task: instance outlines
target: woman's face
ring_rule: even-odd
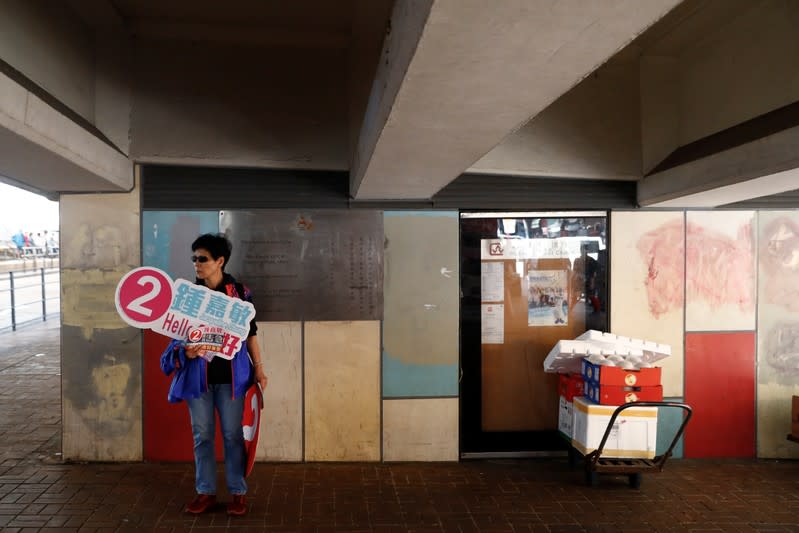
[[[209,251],[203,248],[198,248],[193,252],[192,259],[194,266],[197,279],[206,280],[221,272],[224,261],[224,257],[220,257],[216,259],[213,258]]]

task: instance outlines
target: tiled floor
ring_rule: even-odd
[[[250,511],[246,517],[228,518],[222,506],[200,518],[183,515],[182,507],[193,494],[193,466],[188,464],[62,464],[60,460],[60,390],[57,322],[0,335],[0,530],[9,531],[368,531],[372,532],[441,531],[643,531],[799,531],[799,462],[742,460],[712,461],[672,460],[661,474],[645,475],[641,490],[630,489],[623,478],[603,478],[598,488],[586,487],[580,470],[570,470],[565,459],[500,460],[437,464],[318,464],[258,464],[248,480]]]

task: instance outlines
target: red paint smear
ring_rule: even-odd
[[[746,223],[739,228],[735,239],[689,222],[687,230],[687,263],[688,267],[687,286],[687,293],[692,301],[706,301],[713,309],[726,305],[733,305],[744,311],[754,310],[755,294],[755,278],[753,254],[754,252],[751,223]]]
[[[683,305],[684,297],[684,228],[682,220],[675,220],[644,234],[638,241],[637,248],[648,268],[647,277],[645,281],[650,312],[657,318],[666,313]]]
[[[687,260],[689,267],[687,280],[685,274],[685,238],[683,220],[674,220],[644,234],[638,241],[637,247],[642,259],[649,266],[645,283],[650,311],[655,318],[682,307],[684,302],[684,282],[692,300],[705,301],[714,309],[726,305],[737,305],[741,310],[748,311],[754,309],[755,293],[755,277],[753,261],[753,245],[751,222],[741,226],[735,239],[707,229],[696,224],[688,224]]]
[[[686,458],[715,457],[755,457],[755,332],[736,332],[732,333],[686,333],[685,368],[685,402],[693,408],[693,416],[686,429],[684,453]]]

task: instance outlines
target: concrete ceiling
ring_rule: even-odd
[[[668,58],[678,62],[760,7],[777,5],[779,0],[604,0],[595,3],[581,0],[381,0],[382,9],[373,9],[375,0],[228,0],[65,0],[90,35],[123,35],[138,41],[181,41],[190,47],[196,43],[244,46],[257,58],[260,47],[333,50],[350,61],[340,67],[342,78],[350,78],[342,108],[349,108],[349,153],[352,194],[358,199],[428,199],[463,172],[607,179],[639,180],[648,167],[642,121],[643,81],[639,80],[639,62],[645,57]],[[555,152],[542,139],[561,146],[561,159],[540,173],[541,160]],[[708,192],[687,188],[669,193],[669,202],[682,195]],[[750,193],[754,187],[738,187],[732,197]],[[568,159],[575,171],[557,173]],[[655,162],[680,146],[676,144],[655,158]],[[624,132],[608,140],[604,131]],[[605,106],[604,115],[596,116],[596,109]],[[393,3],[388,33],[385,27]],[[97,112],[87,99],[89,113]]]

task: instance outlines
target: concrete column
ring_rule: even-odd
[[[140,264],[140,194],[138,184],[130,192],[122,193],[71,195],[63,194],[60,201],[62,321],[61,338],[63,446],[63,458],[69,460],[112,461],[133,461],[142,459],[142,353],[140,331],[125,324],[117,314],[114,301],[116,284],[124,274]]]

